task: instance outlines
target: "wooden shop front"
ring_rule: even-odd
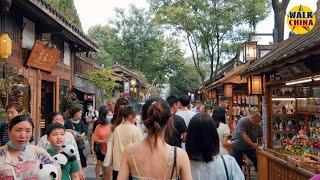
[[[320,55],[320,27],[315,27],[312,31],[305,35],[297,35],[288,39],[275,46],[273,50],[265,56],[250,64],[248,68],[242,75],[246,77],[255,76],[261,76],[264,81],[265,109],[267,115],[262,118],[266,125],[266,145],[263,149],[257,150],[259,179],[263,180],[284,179],[308,179],[314,175],[320,173],[320,63],[319,59]]]
[[[4,108],[9,101],[19,101],[34,120],[35,128],[34,137],[37,142],[41,134],[41,130],[44,126],[44,118],[50,113],[54,111],[58,111],[62,101],[61,100],[65,95],[65,89],[72,87],[74,68],[73,69],[74,60],[74,56],[76,52],[96,51],[97,49],[94,43],[83,33],[68,22],[56,11],[52,8],[43,0],[23,0],[19,1],[13,1],[8,11],[1,13],[0,24],[0,29],[1,33],[8,33],[12,41],[12,53],[4,64],[12,70],[1,73],[10,80],[8,75],[12,73],[17,81],[11,82],[6,84],[5,89],[1,89],[2,95],[6,93],[6,98],[1,97],[1,104]],[[18,92],[17,98],[12,95],[16,92]],[[0,71],[5,71],[1,67]]]

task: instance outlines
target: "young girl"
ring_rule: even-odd
[[[122,157],[122,153],[123,151],[129,144],[141,142],[143,139],[143,135],[142,133],[136,125],[135,127],[135,120],[136,114],[132,106],[126,106],[120,108],[119,113],[120,118],[118,118],[119,120],[123,119],[123,120],[122,124],[121,124],[115,128],[113,135],[113,179],[117,179],[118,173],[120,169],[120,162]]]
[[[48,150],[47,148],[47,152],[52,156],[54,156],[60,152],[63,147],[62,147],[65,143],[65,129],[63,125],[59,123],[54,123],[50,125],[47,132],[47,136],[49,143],[50,141],[50,146]],[[70,179],[74,180],[78,180],[79,178],[78,174],[79,168],[79,167],[75,158],[73,161],[68,161],[66,165],[62,167],[61,166],[62,174],[62,180],[70,180]]]

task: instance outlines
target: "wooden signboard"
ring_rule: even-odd
[[[46,71],[51,72],[53,69],[60,56],[60,51],[38,40],[37,40],[34,45],[28,60],[27,62],[27,66],[29,66]]]

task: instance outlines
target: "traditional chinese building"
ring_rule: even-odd
[[[12,1],[8,0],[1,3],[0,34],[7,33],[12,40],[12,55],[7,59],[6,66],[16,75],[13,82],[8,85],[8,89],[2,89],[2,105],[5,106],[8,101],[15,101],[19,100],[30,114],[36,124],[35,131],[35,136],[36,140],[40,137],[41,131],[41,127],[44,127],[44,118],[50,113],[54,111],[61,111],[65,101],[67,92],[75,82],[74,71],[75,53],[82,52],[96,51],[97,47],[84,33],[71,24],[61,15],[43,0],[26,0]],[[18,89],[23,89],[18,95],[14,94],[13,88]],[[3,69],[4,80],[7,72]]]

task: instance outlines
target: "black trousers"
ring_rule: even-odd
[[[81,164],[81,165],[83,168],[87,167],[86,157],[84,155],[83,150],[82,150],[78,148],[80,158]]]
[[[119,172],[114,170],[113,171],[112,176],[112,180],[117,180],[117,177]],[[131,174],[129,176],[129,180],[133,180]]]

